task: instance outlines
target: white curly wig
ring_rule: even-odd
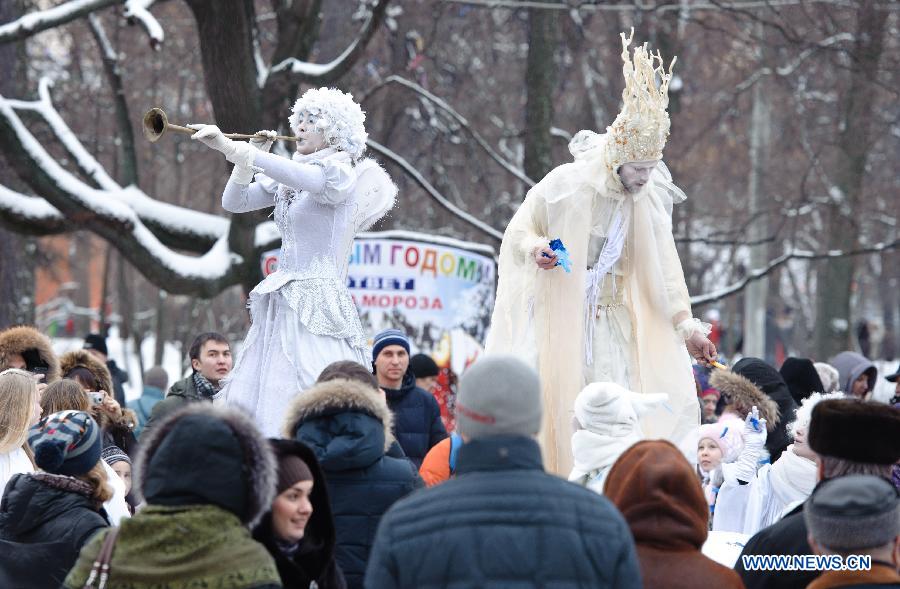
[[[324,136],[329,146],[348,153],[355,162],[361,157],[366,147],[367,134],[364,126],[365,114],[349,93],[344,93],[337,89],[324,87],[306,91],[294,104],[289,121],[292,130],[296,133],[303,113],[308,113],[316,117],[315,126]]]
[[[787,425],[787,430],[792,439],[795,435],[795,431],[800,427],[808,431],[813,409],[818,403],[824,400],[838,399],[846,397],[843,393],[839,392],[825,393],[814,392],[802,401],[795,414],[795,419]]]

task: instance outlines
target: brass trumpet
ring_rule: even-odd
[[[165,112],[159,108],[152,108],[145,113],[142,122],[144,136],[151,142],[156,142],[169,130],[190,135],[195,134],[197,130],[182,126],[169,123]],[[256,134],[225,133],[224,136],[231,139],[246,139],[248,140],[257,136]],[[275,139],[287,141],[297,141],[298,137],[277,135]]]

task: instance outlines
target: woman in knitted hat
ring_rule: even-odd
[[[0,514],[0,586],[7,587],[22,587],[22,579],[29,579],[29,587],[59,587],[68,571],[75,562],[82,547],[95,533],[109,525],[103,505],[111,496],[101,459],[101,433],[98,425],[88,413],[81,411],[63,411],[45,416],[30,430],[28,439],[39,472],[15,475],[8,483]]]
[[[281,586],[274,561],[263,546],[253,540],[250,531],[271,504],[276,481],[274,460],[269,445],[246,416],[236,411],[197,402],[171,414],[148,432],[135,463],[135,490],[148,504],[133,517],[121,522],[110,565],[109,586],[136,589],[169,589],[189,587],[215,587],[219,589],[273,589]],[[107,535],[102,532],[86,545],[63,585],[70,589],[82,589]]]
[[[335,560],[335,529],[324,475],[312,450],[300,442],[291,440],[271,439],[270,444],[275,454],[277,465],[276,496],[269,511],[253,531],[254,538],[265,546],[275,560],[283,586],[287,589],[307,589],[312,586],[322,589],[343,589],[347,586],[342,573]]]
[[[34,466],[27,443],[28,430],[40,418],[42,411],[38,401],[37,383],[32,374],[20,369],[6,369],[0,373],[0,498],[3,497],[5,485],[14,474],[33,472]]]
[[[263,130],[249,143],[228,140],[215,125],[191,125],[199,131],[191,137],[222,153],[235,167],[223,193],[222,204],[229,212],[240,213],[275,207],[274,218],[282,237],[278,268],[251,292],[248,304],[252,317],[252,323],[228,383],[220,393],[229,404],[237,404],[249,412],[266,436],[277,436],[285,407],[297,393],[312,387],[322,369],[332,361],[351,360],[366,363],[368,342],[346,284],[347,268],[355,235],[371,226],[392,207],[397,190],[385,171],[372,158],[362,158],[366,147],[365,114],[350,95],[329,87],[307,90],[295,103],[288,124],[298,139],[295,153],[289,158],[269,153],[275,133]]]
[[[98,405],[94,405],[81,384],[71,378],[64,378],[49,385],[42,393],[40,402],[44,415],[68,410],[89,412],[94,418]],[[101,465],[105,469],[107,477],[107,483],[112,491],[112,495],[104,504],[107,516],[112,525],[118,525],[123,518],[129,517],[133,512],[133,507],[129,501],[125,483],[118,477],[116,473],[105,461],[101,461]],[[108,445],[104,439],[103,446]],[[101,425],[101,436],[104,430]]]

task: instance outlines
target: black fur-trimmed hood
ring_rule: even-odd
[[[748,379],[736,373],[726,370],[715,370],[710,378],[710,385],[719,391],[726,399],[727,404],[733,406],[736,412],[743,418],[751,411],[753,406],[757,407],[761,418],[765,418],[767,422],[767,429],[770,433],[778,424],[780,420],[778,405]]]
[[[113,384],[111,375],[106,365],[93,356],[90,352],[82,349],[67,352],[60,357],[60,369],[63,376],[76,367],[81,367],[85,368],[92,373],[98,384],[98,388],[114,396]]]
[[[283,434],[286,439],[293,439],[300,424],[315,417],[351,411],[363,412],[381,421],[384,431],[385,444],[384,451],[388,450],[394,441],[393,430],[393,415],[382,396],[381,392],[359,382],[342,379],[337,379],[318,384],[297,396],[287,410]]]
[[[276,465],[271,447],[249,418],[237,410],[208,403],[192,403],[168,416],[143,436],[135,463],[134,474],[135,494],[151,503],[166,505],[214,504],[235,513],[246,526],[253,528],[270,508],[275,495]]]
[[[21,354],[28,350],[35,350],[41,359],[48,367],[48,372],[44,382],[49,384],[58,380],[61,376],[59,360],[53,351],[50,339],[36,329],[30,326],[15,326],[0,332],[0,371],[9,368],[9,357],[13,354]]]

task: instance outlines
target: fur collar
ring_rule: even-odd
[[[294,439],[294,435],[300,424],[305,421],[328,412],[335,412],[343,410],[363,412],[380,420],[383,424],[385,437],[385,452],[394,443],[393,428],[393,415],[380,391],[359,382],[342,379],[337,379],[316,385],[297,396],[288,408],[283,429],[283,436],[288,439]]]
[[[710,385],[721,392],[726,398],[727,404],[733,406],[736,413],[740,415],[742,419],[750,412],[753,406],[757,406],[761,418],[765,418],[767,422],[767,429],[771,432],[780,421],[780,415],[777,403],[769,397],[748,379],[731,371],[721,370],[715,370],[710,378]]]
[[[90,484],[85,481],[69,476],[44,472],[35,472],[29,476],[49,487],[63,491],[78,494],[90,498],[92,497],[93,490]]]
[[[66,353],[60,357],[60,365],[61,373],[64,375],[73,369],[80,366],[85,368],[91,372],[98,384],[99,389],[108,392],[112,397],[115,394],[113,388],[112,378],[107,366],[98,360],[86,350],[75,350]]]
[[[20,354],[25,350],[36,349],[41,358],[49,367],[48,373],[44,381],[48,384],[54,382],[60,378],[60,363],[53,351],[51,342],[44,334],[29,326],[16,326],[0,332],[0,370],[8,368],[9,357],[13,354]]]

